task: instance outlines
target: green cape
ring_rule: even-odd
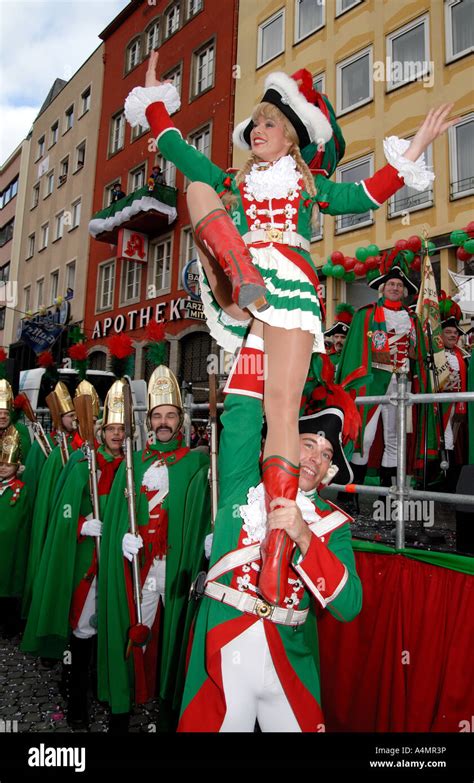
[[[30,506],[27,486],[23,486],[15,503],[10,506],[13,496],[13,491],[10,487],[0,495],[0,597],[21,597],[24,584],[30,527]]]

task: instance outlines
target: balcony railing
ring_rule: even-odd
[[[390,218],[401,213],[420,208],[429,207],[433,205],[433,192],[431,189],[419,193],[415,193],[403,198],[395,198],[389,201],[388,210],[388,215]]]
[[[469,177],[459,180],[450,184],[450,198],[451,200],[462,195],[467,195],[474,192],[474,176],[469,176]]]

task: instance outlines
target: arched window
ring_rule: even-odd
[[[90,353],[88,357],[89,361],[89,368],[92,370],[96,370],[105,371],[107,362],[107,355],[105,351],[99,350],[95,350]]]
[[[159,43],[159,38],[160,24],[158,19],[150,24],[145,31],[145,55],[148,55],[152,51],[158,47]]]
[[[126,72],[130,71],[140,62],[141,56],[141,38],[137,38],[131,42],[127,48],[126,67]]]
[[[179,3],[176,3],[167,10],[165,14],[165,36],[168,37],[174,33],[179,28],[180,16],[180,8]]]
[[[194,401],[199,402],[208,400],[208,392],[199,390],[200,388],[205,389],[208,387],[208,367],[209,357],[215,350],[215,344],[208,332],[193,332],[182,338],[180,343],[181,351],[179,378],[180,385],[184,381],[193,385],[193,389]]]

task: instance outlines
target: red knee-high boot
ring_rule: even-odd
[[[197,240],[206,247],[219,264],[232,283],[232,298],[242,309],[253,303],[259,311],[266,309],[268,305],[265,297],[266,291],[264,280],[254,265],[249,251],[233,222],[225,210],[218,208],[209,213],[196,224],[195,233]]]
[[[258,586],[263,596],[269,603],[278,604],[282,602],[287,590],[288,575],[294,543],[283,530],[270,530],[261,545],[262,565]],[[262,470],[265,489],[266,508],[268,514],[270,501],[278,497],[284,497],[292,500],[296,499],[299,480],[299,468],[284,458],[277,455],[272,455],[263,461]]]

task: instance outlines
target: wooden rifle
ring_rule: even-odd
[[[97,457],[95,449],[94,421],[93,416],[93,401],[90,395],[82,394],[74,398],[74,405],[79,424],[80,432],[83,441],[82,449],[87,459],[89,472],[89,487],[92,506],[92,512],[95,519],[100,519],[100,512],[97,473]],[[99,565],[100,549],[100,536],[95,536],[95,543],[97,559]]]
[[[32,424],[32,428],[34,436],[44,455],[47,459],[52,450],[51,444],[48,440],[44,430],[36,415],[26,394],[23,394],[24,400],[22,404],[22,408],[25,415]]]
[[[56,440],[60,450],[62,463],[64,467],[69,459],[69,452],[68,452],[66,435],[63,428],[61,417],[61,413],[56,394],[54,391],[46,396],[46,402],[51,413],[54,428],[56,431]]]

